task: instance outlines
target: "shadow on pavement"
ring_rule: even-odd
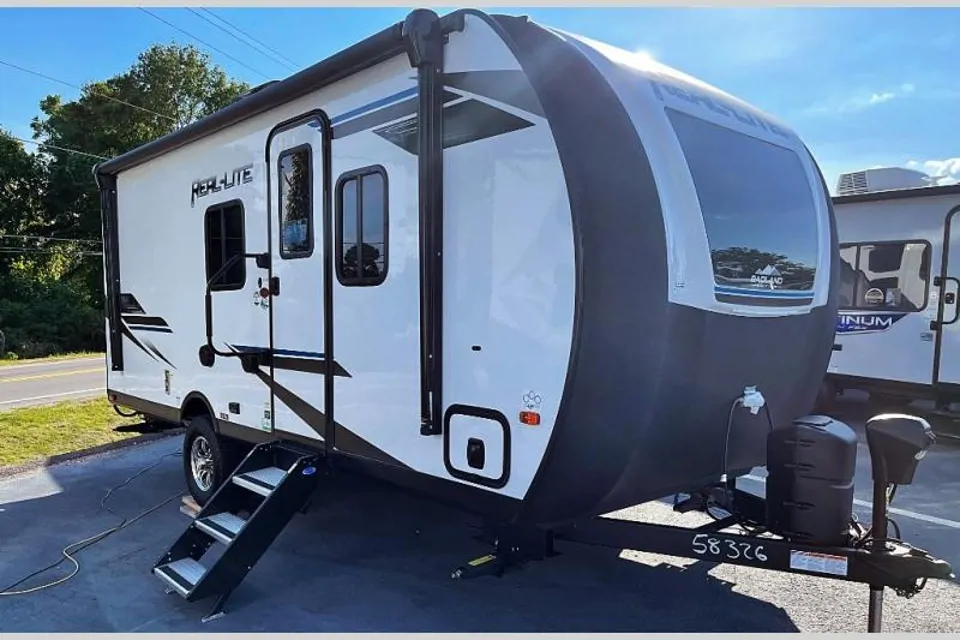
[[[229,600],[225,617],[203,624],[199,621],[213,601],[187,603],[178,596],[164,594],[164,585],[150,574],[150,567],[190,522],[179,511],[178,499],[77,554],[81,571],[66,583],[27,595],[0,597],[0,632],[28,631],[95,632],[120,631],[307,631],[330,632],[395,631],[626,631],[777,632],[798,630],[784,610],[763,600],[736,593],[729,584],[707,573],[713,565],[698,563],[682,568],[667,564],[650,565],[621,558],[615,551],[558,543],[561,555],[502,577],[455,582],[449,578],[452,569],[488,550],[474,539],[473,520],[457,512],[366,478],[355,477],[320,488],[310,512],[294,519]],[[117,525],[119,520],[99,507],[105,493],[165,454],[178,453],[181,439],[174,437],[82,461],[73,461],[0,482],[0,589],[59,558],[61,548]],[[173,455],[111,495],[108,506],[123,517],[131,517],[184,490],[181,458]],[[17,587],[26,588],[67,575],[74,566],[65,560],[61,566]]]

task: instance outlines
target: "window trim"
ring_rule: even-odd
[[[277,209],[278,223],[278,248],[281,259],[288,260],[307,258],[313,255],[315,247],[314,220],[314,183],[313,150],[311,143],[305,142],[283,150],[278,156],[276,160],[278,205]],[[283,189],[283,180],[281,166],[283,159],[305,149],[308,151],[307,156],[307,175],[309,194],[309,210],[307,230],[308,249],[296,252],[284,251],[284,204],[282,195]]]
[[[208,221],[212,211],[216,210],[219,214],[222,223],[223,220],[223,211],[234,206],[239,207],[239,212],[241,236],[241,242],[240,255],[244,254],[246,250],[245,208],[241,197],[212,204],[205,210],[203,218],[204,232],[204,262],[205,284],[213,274],[209,270],[210,245]],[[240,266],[242,276],[236,285],[225,285],[211,284],[210,292],[235,291],[245,288],[247,279],[246,260],[242,259],[237,262]],[[221,266],[229,258],[225,255],[224,238],[221,238],[220,249],[222,259]],[[225,237],[225,225],[223,225],[222,232]]]
[[[378,286],[386,280],[389,270],[389,181],[386,168],[379,164],[362,167],[345,172],[338,177],[335,187],[335,230],[334,247],[335,270],[338,282],[344,286],[356,287],[369,286]],[[351,179],[361,178],[372,174],[379,174],[383,181],[383,248],[382,253],[384,266],[379,276],[375,278],[365,278],[361,276],[351,278],[344,276],[342,271],[343,253],[343,185]],[[362,189],[358,189],[358,204],[357,229],[359,239],[363,240],[362,229],[363,218],[362,195]]]
[[[933,256],[933,248],[930,241],[922,238],[910,238],[904,239],[875,241],[863,240],[865,241],[838,243],[837,259],[844,261],[839,252],[854,246],[857,250],[854,268],[858,274],[861,256],[861,247],[866,246],[908,245],[913,244],[923,245],[927,258],[927,268],[928,274],[926,279],[922,305],[913,311],[894,308],[874,307],[838,304],[838,310],[844,312],[865,312],[870,311],[875,312],[884,311],[904,313],[919,313],[925,311],[929,305],[929,299],[932,283],[934,263]]]

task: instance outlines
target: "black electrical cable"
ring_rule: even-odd
[[[141,475],[156,467],[167,457],[180,456],[182,452],[166,453],[152,464],[147,466],[128,478],[120,484],[108,490],[100,502],[100,507],[112,515],[121,519],[121,523],[116,526],[85,539],[71,544],[61,550],[62,558],[56,562],[40,569],[18,580],[0,591],[0,596],[28,595],[64,583],[75,576],[80,570],[79,562],[70,554],[81,551],[101,541],[110,535],[130,525],[164,506],[180,496],[182,492],[177,493],[130,519],[121,516],[107,506],[106,502],[115,491],[125,486]],[[66,559],[74,564],[74,570],[67,576],[46,584],[18,591],[11,591],[17,586],[62,564]],[[74,550],[70,551],[72,547],[78,547]]]
[[[122,417],[128,418],[136,416],[141,413],[137,411],[133,411],[128,414],[122,413],[118,405],[113,405],[113,408],[116,413]]]

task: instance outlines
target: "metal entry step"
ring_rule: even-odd
[[[222,512],[201,518],[195,521],[195,526],[213,537],[224,544],[230,544],[237,536],[246,523],[246,520],[238,516],[228,512]]]
[[[233,482],[238,485],[261,495],[267,498],[286,476],[286,471],[275,467],[267,467],[233,476]]]
[[[184,597],[199,582],[208,569],[201,564],[189,557],[180,559],[170,563],[162,565],[154,569],[154,573],[166,582]]]

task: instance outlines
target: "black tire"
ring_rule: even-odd
[[[211,419],[206,415],[199,415],[191,419],[190,424],[185,434],[182,458],[185,477],[188,491],[198,505],[203,506],[230,475],[242,459],[243,452],[238,443],[217,434],[213,428]],[[192,462],[195,445],[200,459],[208,462],[198,465],[202,473],[195,473]]]

